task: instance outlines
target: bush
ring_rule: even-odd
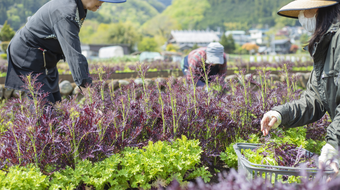
[[[1,46],[1,50],[6,53],[7,53],[7,49],[9,44],[9,41],[3,41],[0,46]],[[7,60],[7,55],[6,58]]]
[[[0,54],[1,59],[2,59],[6,60],[7,58],[7,54],[5,52],[4,54]]]
[[[158,52],[159,50],[158,44],[157,43],[155,39],[154,38],[146,37],[138,44],[138,49],[139,51],[143,51]]]

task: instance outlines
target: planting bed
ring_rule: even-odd
[[[216,189],[211,180],[213,174],[222,172],[225,167],[237,169],[237,157],[232,147],[234,143],[241,142],[260,143],[266,140],[261,138],[260,121],[264,113],[274,106],[298,98],[302,91],[297,87],[295,78],[288,77],[284,82],[270,80],[270,72],[257,71],[257,80],[246,76],[242,69],[237,79],[226,80],[216,79],[210,84],[208,90],[194,87],[193,82],[171,77],[167,80],[157,82],[153,85],[144,85],[145,77],[150,65],[138,65],[137,70],[143,83],[139,84],[131,82],[127,85],[117,89],[105,83],[105,76],[99,77],[98,82],[84,90],[84,99],[79,102],[76,97],[65,99],[52,107],[45,106],[42,100],[46,94],[39,92],[40,84],[32,82],[35,76],[27,79],[27,88],[33,99],[19,98],[13,99],[1,105],[0,119],[0,186],[11,188],[17,184],[21,185],[28,184],[30,189],[66,189],[83,188],[87,185],[99,189],[155,188],[159,185],[171,189],[181,189],[171,180],[175,179],[184,186],[197,177],[201,177],[205,183],[210,183],[209,187],[198,182],[198,189]],[[322,145],[326,127],[330,122],[327,116],[317,123],[295,129],[273,131],[273,140],[291,143],[316,153]],[[230,175],[220,178],[221,185],[233,183],[240,185],[240,175],[231,170]],[[254,187],[263,187],[268,183],[259,179]],[[290,76],[288,71],[292,68],[288,65],[284,74]],[[193,184],[186,187],[190,189],[197,186]],[[10,183],[16,180],[16,184]],[[307,183],[302,180],[301,184]]]

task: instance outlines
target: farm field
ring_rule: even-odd
[[[292,129],[276,129],[270,138],[264,138],[260,132],[260,121],[264,113],[272,107],[300,97],[304,89],[297,84],[297,79],[291,73],[292,68],[307,67],[310,63],[284,62],[269,64],[287,78],[283,81],[272,80],[269,70],[261,69],[266,63],[243,63],[256,69],[251,78],[246,76],[247,67],[239,63],[239,70],[235,77],[227,80],[217,78],[206,88],[196,88],[193,84],[194,80],[188,81],[181,77],[172,77],[149,84],[145,83],[145,74],[152,68],[152,64],[137,64],[127,66],[138,73],[142,83],[137,83],[132,80],[126,85],[116,88],[105,81],[105,64],[95,69],[101,75],[92,86],[84,90],[83,98],[79,101],[76,96],[65,99],[52,107],[44,106],[43,98],[46,94],[39,92],[40,84],[34,82],[34,75],[27,79],[27,89],[32,98],[21,97],[8,100],[1,104],[0,137],[0,186],[15,189],[25,187],[32,189],[73,189],[91,187],[98,189],[153,189],[157,188],[170,189],[213,189],[220,185],[225,186],[235,182],[235,188],[243,184],[253,184],[251,180],[245,180],[243,173],[237,173],[238,158],[233,148],[234,143],[262,143],[284,151],[273,155],[269,148],[266,152],[271,156],[263,157],[263,152],[243,152],[253,163],[262,164],[264,160],[272,159],[269,165],[285,166],[289,163],[295,163],[289,166],[297,167],[307,160],[292,155],[290,152],[305,150],[318,154],[323,145],[327,127],[330,121],[327,115],[316,123]],[[280,176],[279,180],[287,189],[297,183],[300,188],[309,184],[301,177]],[[261,187],[268,186],[271,182],[255,178]],[[337,185],[325,183],[321,182],[313,185],[326,185],[331,187]],[[275,183],[271,189],[280,189]],[[309,168],[315,168],[314,164],[309,164]],[[11,183],[14,179],[18,183]]]

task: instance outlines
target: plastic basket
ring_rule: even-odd
[[[301,174],[301,168],[291,167],[277,166],[265,165],[255,164],[250,162],[241,154],[241,150],[244,149],[254,149],[262,145],[263,144],[241,143],[237,143],[233,145],[233,146],[238,158],[238,169],[246,171],[248,178],[251,179],[258,176],[263,176],[264,173],[264,178],[276,183],[280,175],[283,176],[300,176]],[[308,175],[312,178],[314,178],[314,177],[318,171],[318,169],[306,168],[305,170]],[[328,177],[335,173],[331,170],[326,170],[323,177],[327,178]],[[311,157],[315,154],[305,150],[306,152],[306,157]]]

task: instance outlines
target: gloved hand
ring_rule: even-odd
[[[324,164],[334,170],[335,173],[334,178],[339,172],[339,163],[336,157],[338,155],[338,151],[331,145],[327,143],[323,148],[322,147],[321,153],[318,160],[319,160],[319,168],[321,168]],[[333,178],[329,178],[328,181],[329,181]]]
[[[261,131],[262,131],[264,136],[268,135],[270,130],[270,129],[274,129],[278,127],[281,123],[282,119],[281,118],[281,114],[279,112],[271,110],[264,114],[264,115],[261,121]]]

